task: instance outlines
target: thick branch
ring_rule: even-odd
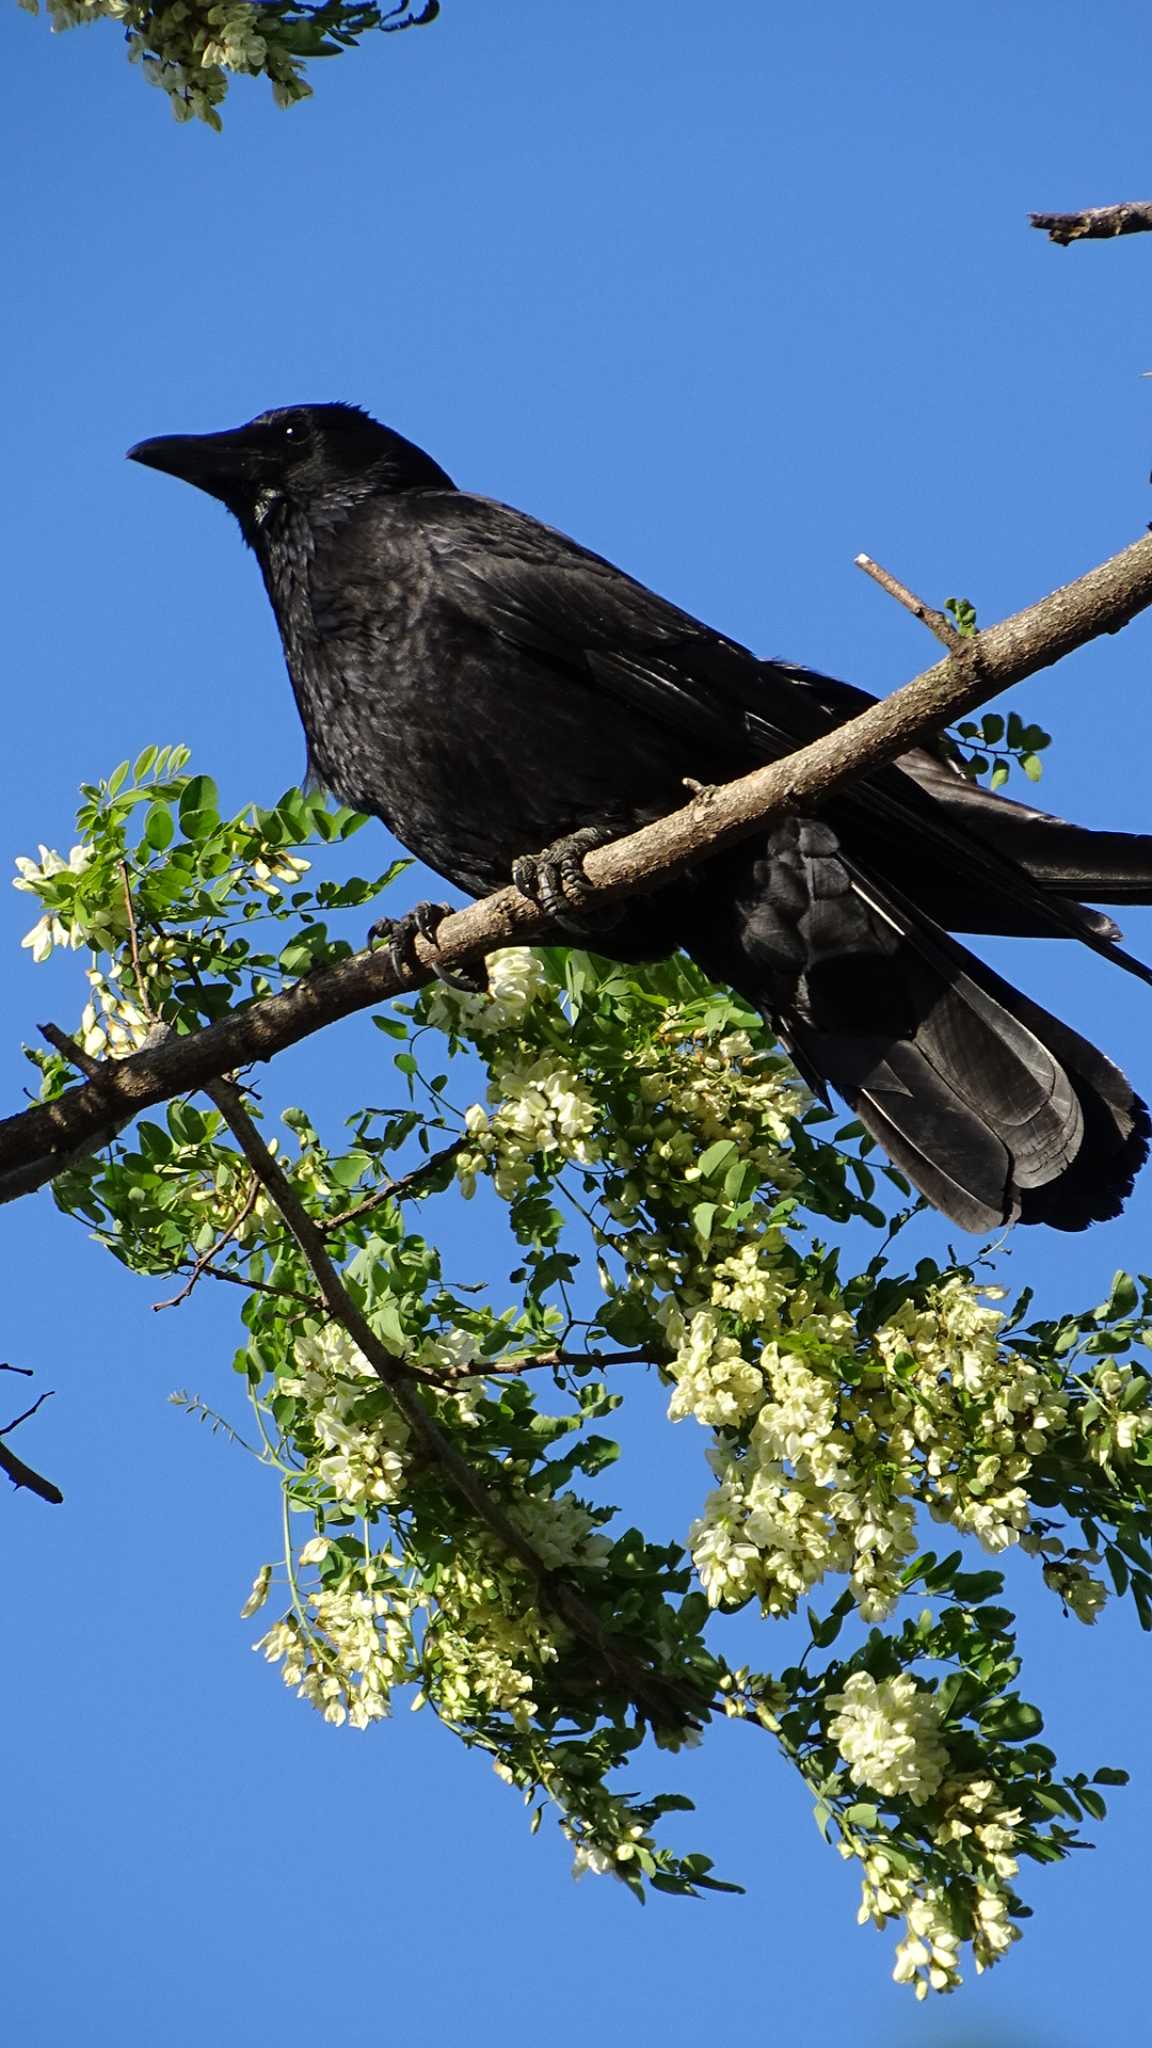
[[[1152,537],[1144,537],[1118,555],[1024,611],[986,630],[900,690],[810,746],[723,787],[703,790],[683,809],[587,856],[586,873],[596,896],[620,897],[665,879],[720,845],[749,834],[768,821],[824,802],[841,785],[881,765],[1007,688],[1102,634],[1117,631],[1152,602]],[[0,1199],[11,1199],[54,1177],[74,1156],[102,1144],[129,1116],[177,1094],[193,1091],[254,1060],[264,1060],[335,1021],[430,979],[434,963],[459,968],[501,944],[538,942],[552,936],[545,916],[511,887],[451,916],[438,928],[436,948],[416,940],[417,971],[399,975],[385,950],[357,955],[225,1017],[201,1032],[102,1065],[99,1086],[81,1086],[0,1123]]]
[[[1029,218],[1033,227],[1047,233],[1052,241],[1063,246],[1082,239],[1106,239],[1134,233],[1152,231],[1152,201],[1146,202],[1128,202],[1063,214],[1032,213]]]

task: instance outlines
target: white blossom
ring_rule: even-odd
[[[738,1340],[721,1332],[719,1316],[711,1309],[700,1309],[689,1318],[668,1368],[676,1384],[667,1411],[673,1421],[692,1415],[698,1422],[716,1427],[731,1427],[755,1411],[764,1396],[764,1380],[761,1371],[744,1359]]]
[[[317,1474],[347,1506],[362,1508],[396,1499],[402,1487],[409,1425],[397,1411],[382,1404],[380,1382],[361,1351],[340,1325],[330,1324],[317,1333],[299,1338],[293,1351],[297,1372],[280,1378],[277,1391],[304,1401],[321,1450],[316,1465]]]
[[[828,1732],[847,1764],[853,1780],[887,1797],[903,1796],[920,1805],[932,1798],[944,1775],[949,1757],[941,1735],[939,1710],[934,1698],[905,1673],[879,1682],[864,1672],[856,1672],[847,1680],[844,1691],[826,1702],[833,1715]]]

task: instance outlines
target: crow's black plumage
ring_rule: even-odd
[[[204,488],[231,508],[258,558],[279,626],[315,777],[341,799],[378,816],[428,865],[473,895],[508,883],[516,860],[579,832],[584,843],[621,834],[682,804],[685,778],[718,783],[802,745],[870,702],[862,691],[786,664],[759,660],[559,533],[506,506],[463,493],[428,455],[351,406],[317,405],[272,412],[230,433],[145,441],[131,455]],[[929,750],[917,750],[835,797],[818,817],[791,819],[714,856],[660,891],[630,900],[595,949],[629,960],[655,959],[681,947],[760,1007],[816,1087],[835,1087],[915,1185],[957,1225],[983,1231],[1015,1218],[1073,1230],[1117,1213],[1148,1150],[1149,1114],[1120,1071],[1092,1046],[997,977],[948,935],[954,931],[1076,937],[1150,980],[1148,971],[1119,951],[1113,921],[1079,901],[1152,902],[1152,837],[1081,829],[974,787]]]

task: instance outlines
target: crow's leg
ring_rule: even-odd
[[[512,880],[519,892],[537,905],[567,934],[590,937],[616,924],[624,912],[618,904],[596,904],[591,901],[592,891],[583,870],[584,854],[620,835],[615,828],[589,826],[579,829],[553,842],[538,854],[519,856],[512,865]]]
[[[435,948],[439,926],[453,911],[455,906],[423,900],[400,918],[383,917],[372,925],[368,935],[370,944],[385,943],[395,971],[403,976],[416,966],[415,940],[420,936]],[[438,966],[434,969],[437,979],[466,994],[486,994],[489,986],[483,962],[479,962],[476,969],[452,970]]]

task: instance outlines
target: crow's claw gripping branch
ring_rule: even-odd
[[[616,924],[623,913],[618,905],[591,905],[592,892],[583,869],[583,855],[615,837],[614,831],[592,826],[581,828],[552,843],[537,854],[520,856],[513,862],[512,879],[519,892],[542,909],[565,932],[579,936],[593,935]]]
[[[385,943],[392,964],[398,974],[406,975],[416,966],[415,942],[418,936],[434,947],[439,926],[453,911],[453,905],[423,900],[400,918],[381,917],[371,928],[368,935],[370,944]],[[449,969],[437,966],[434,971],[439,980],[465,994],[485,994],[489,986],[483,962],[479,962],[475,970]]]

